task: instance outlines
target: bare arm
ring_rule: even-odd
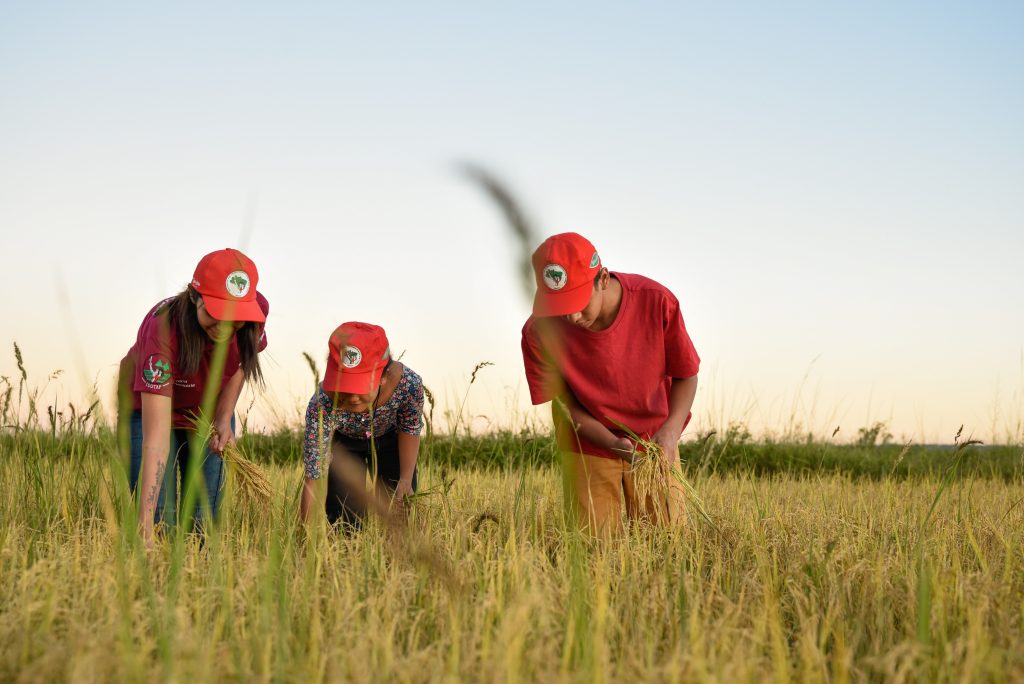
[[[400,479],[396,488],[395,497],[400,500],[407,495],[412,494],[412,478],[417,461],[420,442],[420,436],[398,431],[398,447],[400,466]]]
[[[693,404],[699,378],[695,375],[688,378],[674,378],[671,389],[669,400],[669,414],[662,426],[652,437],[652,441],[658,443],[673,460],[678,456],[678,442]]]
[[[214,413],[213,424],[216,431],[210,440],[210,450],[219,455],[228,444],[234,442],[235,438],[231,425],[231,420],[244,383],[244,373],[240,367],[229,379],[221,390]]]
[[[633,444],[627,438],[618,436],[613,433],[582,406],[571,392],[566,388],[563,396],[577,436],[586,440],[599,447],[620,452],[623,457],[627,457],[633,452]]]
[[[142,393],[142,402],[141,406],[143,438],[142,447],[142,464],[138,487],[139,505],[139,527],[142,538],[148,547],[152,542],[154,518],[170,449],[172,402],[170,397],[149,393]]]
[[[300,501],[300,520],[307,525],[310,521],[314,510],[322,509],[322,503],[318,507],[318,502],[323,498],[317,494],[322,492],[323,486],[320,480],[305,478],[303,484]]]

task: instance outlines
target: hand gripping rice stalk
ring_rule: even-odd
[[[235,484],[235,495],[239,502],[257,510],[265,510],[269,505],[273,492],[272,484],[262,468],[245,457],[240,448],[233,441],[225,446],[221,455],[223,461],[230,472],[230,480]],[[206,423],[197,417],[192,420],[198,430],[206,428],[205,441],[209,440],[217,431],[211,423]]]
[[[672,520],[673,508],[669,500],[673,496],[672,479],[680,485],[688,502],[697,510],[703,520],[716,529],[716,527],[707,512],[701,497],[685,478],[678,466],[670,465],[664,450],[659,444],[641,437],[625,426],[619,425],[636,443],[637,447],[632,454],[630,471],[632,475],[637,499],[643,508],[652,503],[655,516],[659,518],[664,517],[665,522],[679,522]]]

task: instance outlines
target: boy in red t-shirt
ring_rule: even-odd
[[[564,233],[547,238],[532,255],[537,287],[532,316],[522,330],[522,351],[533,404],[556,400],[564,401],[564,410],[552,406],[558,444],[569,457],[572,491],[587,525],[599,533],[613,532],[620,523],[623,496],[629,518],[665,508],[659,501],[636,502],[630,466],[635,446],[620,425],[663,447],[673,467],[678,467],[678,441],[689,419],[697,384],[699,358],[685,328],[677,300],[667,288],[643,276],[608,271],[592,244],[577,233]],[[681,485],[670,477],[668,520],[682,520],[684,513]]]

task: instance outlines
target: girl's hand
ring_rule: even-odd
[[[396,487],[394,495],[394,500],[399,503],[404,503],[405,497],[413,495],[411,480],[400,479]]]
[[[231,427],[230,416],[227,420],[216,420],[213,425],[213,433],[209,441],[209,447],[212,452],[218,454],[222,454],[227,445],[235,443],[235,436]]]

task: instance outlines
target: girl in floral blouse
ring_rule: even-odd
[[[368,471],[377,487],[398,502],[416,490],[416,467],[421,433],[424,392],[421,377],[399,362],[392,359],[385,331],[379,326],[358,322],[347,322],[338,327],[330,338],[327,366],[323,382],[311,398],[305,416],[304,447],[305,480],[300,509],[303,520],[309,520],[323,490],[315,485],[327,474],[326,516],[331,524],[339,521],[358,526],[365,511],[366,493],[353,491],[356,482],[362,484]]]

